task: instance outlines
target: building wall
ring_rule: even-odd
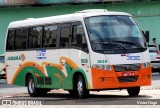
[[[53,4],[62,4],[67,3],[68,4],[73,3],[71,4],[75,3],[73,4],[78,3],[98,3],[111,2],[120,1],[118,2],[123,1],[135,1],[133,0],[0,0],[0,6],[4,6],[19,5],[17,6],[23,5],[27,5],[31,4],[38,5],[36,4],[40,5],[39,4],[43,5],[50,4],[48,5]]]
[[[159,5],[160,7],[160,2],[139,2],[135,3],[131,2],[128,2],[124,3],[117,3],[97,4],[91,4],[75,5],[71,5],[67,4],[63,5],[47,6],[43,7],[12,7],[0,8],[0,38],[1,36],[0,43],[0,54],[4,53],[4,48],[6,32],[8,24],[13,21],[19,20],[23,20],[29,18],[36,18],[50,16],[65,14],[72,13],[76,11],[78,11],[86,9],[94,9],[99,8],[106,9],[110,11],[119,11],[131,13],[133,15],[134,15],[139,24],[141,29],[145,31],[150,31],[150,42],[153,37],[157,37],[157,42],[160,43],[160,38],[158,38],[160,35],[159,24],[160,26],[160,10]]]

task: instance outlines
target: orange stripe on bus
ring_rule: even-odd
[[[33,74],[37,77],[39,77],[41,76],[37,73]]]
[[[63,59],[67,61],[65,62],[71,66],[71,68],[76,69],[74,68],[78,68],[77,63],[76,65],[73,61],[66,57],[61,57],[60,59],[60,63]]]
[[[101,85],[101,78],[110,77],[115,77],[116,75],[116,74],[113,69],[111,70],[102,70],[94,68],[91,68],[92,77],[93,89],[98,89],[104,85]],[[111,75],[111,73],[112,73],[112,74]]]
[[[60,64],[56,64],[48,62],[43,62],[42,65],[43,67],[43,65],[48,66],[52,66],[59,69],[60,70],[62,70],[62,66]]]
[[[112,70],[108,71],[110,70],[102,70],[94,68],[91,68],[92,77],[93,89],[101,89],[118,88],[124,88],[138,86],[146,86],[151,84],[151,76],[152,78],[151,74],[152,70],[151,72],[151,67],[149,67],[142,69],[142,65],[139,71],[133,71],[138,78],[137,81],[133,82],[127,82],[123,83],[119,82],[118,77],[119,77],[123,76],[122,72],[115,72],[113,68],[113,66],[111,66],[112,68]]]
[[[20,66],[15,73],[11,81],[11,84],[14,84],[14,82],[17,76],[22,69],[27,66],[34,66],[41,71],[44,76],[46,76],[44,72],[44,71],[43,67],[38,64],[39,63],[31,62],[26,62]]]
[[[61,83],[62,83],[62,78],[60,74],[57,73],[53,74],[59,78]]]

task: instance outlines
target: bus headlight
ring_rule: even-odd
[[[149,62],[144,62],[146,63],[142,63],[142,68],[145,68],[151,66],[151,63]]]
[[[104,70],[111,70],[111,69],[110,65],[104,65],[98,64],[94,64],[93,63],[92,68],[96,68]]]

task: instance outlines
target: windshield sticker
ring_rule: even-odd
[[[36,56],[37,60],[47,59],[46,58],[46,50],[37,50],[36,52],[37,54],[37,58]]]
[[[127,58],[127,60],[140,60],[140,56],[126,56]]]

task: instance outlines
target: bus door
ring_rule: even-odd
[[[81,69],[84,73],[86,76],[91,76],[91,75],[89,71],[90,63],[88,49],[86,38],[83,26],[82,26],[81,22],[74,22],[72,25],[72,31],[70,43],[71,43],[70,46],[70,58],[75,66],[71,68],[74,68],[74,70],[79,69]],[[92,77],[88,77],[90,78]]]
[[[60,25],[60,47],[59,51],[60,59],[60,63],[62,68],[61,71],[62,71],[61,74],[62,79],[61,80],[61,84],[62,84],[61,86],[63,89],[67,87],[66,83],[66,81],[67,83],[70,78],[69,74],[68,74],[70,70],[69,63],[68,65],[69,57],[70,57],[69,54],[69,40],[71,28],[71,23],[68,23]]]

